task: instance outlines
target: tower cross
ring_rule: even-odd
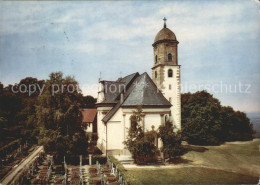
[[[164,28],[166,28],[166,22],[167,20],[164,16],[163,22],[164,20]]]

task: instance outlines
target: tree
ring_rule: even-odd
[[[252,125],[249,120],[244,113],[238,111],[236,112],[230,107],[225,107],[221,106],[220,101],[212,96],[212,95],[205,91],[200,91],[192,94],[188,93],[183,94],[181,98],[182,104],[182,132],[184,139],[188,141],[190,144],[201,145],[218,145],[226,141],[245,140],[249,140],[253,138],[253,129]]]
[[[159,134],[158,134],[161,139],[163,143],[163,145],[162,152],[164,153],[164,157],[169,157],[170,160],[173,157],[183,155],[184,151],[184,149],[181,144],[182,142],[181,131],[179,130],[177,131],[170,121],[168,121],[164,124],[166,125],[161,125],[159,128]]]
[[[80,109],[80,101],[81,93],[77,90],[78,82],[74,78],[69,76],[63,78],[63,74],[60,72],[55,73],[51,73],[48,80],[47,79],[45,85],[45,89],[42,94],[42,95],[38,97],[38,102],[36,108],[36,115],[38,123],[42,130],[40,136],[40,142],[42,142],[49,152],[53,152],[56,153],[56,157],[60,160],[62,155],[79,155],[86,154],[87,148],[87,138],[84,132],[81,127],[82,116]],[[51,139],[45,134],[49,132],[53,134]]]
[[[252,140],[255,133],[254,128],[253,130],[253,125],[248,118],[245,113],[238,111],[234,111],[232,107],[228,106],[229,107],[222,107],[220,114],[221,115],[222,127],[222,133],[221,137],[223,138],[223,141],[241,141]]]
[[[34,97],[39,96],[40,92],[40,88],[42,89],[44,84],[44,80],[39,80],[36,78],[31,77],[27,77],[23,79],[19,82],[20,83],[16,85],[16,91],[18,87],[22,90],[17,93],[21,96],[28,97]],[[32,92],[29,92],[30,91]]]
[[[75,132],[81,131],[81,119],[80,104],[79,99],[80,93],[75,90],[71,91],[67,87],[75,87],[79,84],[71,77],[67,77],[63,78],[63,74],[60,72],[55,73],[51,73],[48,79],[45,84],[45,89],[42,94],[42,95],[38,97],[38,103],[36,107],[36,113],[39,125],[43,125],[47,129],[53,129],[55,130],[59,128],[62,135],[67,135],[68,133],[71,137]]]
[[[220,115],[219,113],[221,109],[220,102],[216,99],[210,94],[205,91],[203,91],[192,94],[189,93],[182,95],[182,122],[183,136],[186,137],[187,141],[192,144],[206,145],[211,144],[216,145],[222,143],[218,136],[221,132],[221,121],[219,117]]]
[[[96,99],[94,97],[90,96],[82,96],[81,105],[82,108],[95,108]]]

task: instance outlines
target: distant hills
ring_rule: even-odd
[[[260,112],[256,112],[252,113],[247,113],[247,115],[250,119],[254,126],[254,128],[256,131],[256,137],[260,138]]]

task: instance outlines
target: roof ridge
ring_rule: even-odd
[[[130,74],[126,76],[122,77],[122,79],[125,78],[134,74],[140,74],[137,72]]]
[[[124,82],[115,81],[105,80],[101,80],[104,82],[108,82],[121,83],[126,83]]]

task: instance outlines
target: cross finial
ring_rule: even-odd
[[[163,22],[164,20],[164,28],[166,28],[166,22],[167,20],[164,16]]]
[[[99,78],[99,82],[102,81],[101,75],[102,73],[100,71]]]

